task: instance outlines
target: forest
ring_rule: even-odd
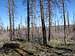
[[[75,15],[74,11],[75,11],[74,9],[75,1],[71,0],[0,0],[0,8],[1,6],[0,10],[2,8],[5,8],[5,11],[3,11],[4,9],[1,10],[0,13],[1,13],[0,16],[0,56],[75,56]],[[3,7],[4,4],[7,7]],[[3,20],[5,21],[2,21]]]

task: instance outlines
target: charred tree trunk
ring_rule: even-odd
[[[11,14],[10,10],[11,12],[10,7],[10,0],[8,0],[8,9],[9,17],[10,27],[10,31],[9,29],[10,35],[9,33],[10,37],[10,40],[12,40],[12,23],[11,18]]]
[[[28,41],[30,41],[29,37],[30,29],[30,22],[29,11],[29,0],[27,0],[27,22],[28,26],[27,24],[28,32],[27,30],[28,34],[27,32],[28,36]]]
[[[8,10],[9,16],[10,28],[10,40],[13,40],[14,38],[14,0],[8,0]]]
[[[67,10],[67,18],[68,30],[69,30],[70,23],[69,20],[69,15]]]
[[[34,9],[33,11],[34,5],[34,0],[30,0],[30,13],[28,14],[30,14],[31,26],[31,35],[33,41],[34,33]]]
[[[7,27],[7,33],[9,30],[7,25]]]
[[[58,24],[57,29],[59,33],[60,27],[59,22],[59,18],[57,21]]]
[[[56,26],[57,28],[56,24],[56,20],[55,22],[55,33],[57,29]]]
[[[36,12],[36,0],[30,0],[30,5],[29,3],[30,7],[30,14],[31,26],[31,32],[32,40],[34,40],[34,35],[35,37],[34,33],[35,35],[34,31],[35,33],[35,24]]]
[[[36,17],[36,6],[37,0],[34,0],[34,5],[33,3],[34,7],[34,37],[36,37],[36,29],[35,31],[36,27],[36,21],[35,23]]]
[[[46,35],[46,31],[44,19],[44,11],[43,4],[43,0],[40,0],[40,6],[41,18],[42,28],[43,40],[43,44],[46,45],[47,43]]]
[[[15,34],[14,25],[14,0],[12,0],[12,17],[13,27],[13,31],[12,36],[13,34],[13,40],[15,38]]]
[[[62,3],[63,13],[64,25],[64,42],[66,46],[66,24],[65,13],[65,7],[64,0],[62,0]]]
[[[49,18],[49,32],[48,41],[50,41],[51,33],[51,0],[48,0],[48,6]]]

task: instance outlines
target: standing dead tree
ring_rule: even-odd
[[[32,40],[34,37],[35,28],[35,24],[36,12],[36,0],[30,0],[30,14],[31,26],[31,30]]]
[[[0,16],[0,35],[2,33],[4,29],[3,26],[2,18]]]
[[[65,5],[64,0],[62,0],[62,9],[64,22],[64,42],[66,46],[66,23],[65,12]]]
[[[57,21],[58,27],[57,25],[58,33],[60,29],[59,20],[58,18]]]
[[[36,2],[37,4],[36,0],[34,0],[34,4],[33,2],[34,8],[33,7],[34,13],[34,37],[36,37],[36,21],[35,23],[36,19]]]
[[[34,0],[30,0],[30,8],[29,12],[30,10],[30,14],[31,26],[31,32],[32,38],[33,40],[34,32],[34,9],[33,11],[34,4]]]
[[[70,25],[69,18],[69,14],[67,10],[67,18],[68,30],[69,30]]]
[[[25,6],[27,6],[27,39],[29,43],[30,40],[30,0],[23,0],[24,7]],[[27,5],[25,5],[26,2]]]
[[[54,24],[55,26],[55,33],[57,29],[56,28],[56,20]]]
[[[8,10],[9,16],[10,28],[10,40],[13,40],[14,36],[14,0],[8,0]]]
[[[70,0],[59,0],[61,4],[62,10],[62,14],[64,21],[64,43],[66,46],[66,36],[67,38],[66,33],[66,14],[65,16],[66,9],[66,5],[67,3],[65,2],[70,2]],[[69,23],[69,22],[68,21],[68,23]]]
[[[48,0],[48,6],[49,18],[49,35],[48,33],[49,37],[48,35],[48,41],[50,41],[51,31],[51,0]]]
[[[10,4],[10,0],[8,0],[8,10],[9,16],[10,28],[9,32],[10,30],[10,40],[12,40],[12,27],[11,16]]]
[[[7,33],[9,30],[8,29],[8,25],[7,28]]]
[[[28,41],[30,41],[29,37],[30,29],[30,22],[29,11],[29,0],[27,0],[27,22],[28,26],[27,24],[28,32],[27,30],[28,34],[27,32],[28,36]]]
[[[14,0],[12,0],[12,17],[13,29],[13,34],[12,32],[13,36],[13,40],[15,37],[15,31],[14,26],[15,26],[14,22],[14,18],[15,14],[14,15],[15,9],[15,7]]]
[[[46,31],[44,19],[44,9],[43,4],[43,0],[40,0],[40,8],[41,18],[42,28],[43,40],[43,44],[46,45],[47,43],[46,35]]]

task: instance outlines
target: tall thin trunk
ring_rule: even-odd
[[[60,28],[59,24],[59,20],[57,20],[58,26],[57,25],[58,31],[59,33]]]
[[[51,0],[48,0],[48,6],[49,18],[49,32],[48,41],[50,41],[51,35]]]
[[[36,37],[36,29],[35,31],[36,27],[35,23],[37,22],[35,22],[36,18],[36,0],[34,0],[34,5],[33,3],[34,7],[34,34],[35,36],[33,37]]]
[[[63,12],[64,24],[64,42],[66,46],[66,24],[65,13],[65,7],[64,0],[62,0],[62,2]]]
[[[30,14],[31,26],[31,33],[32,39],[33,41],[34,33],[34,9],[33,11],[34,7],[34,0],[30,0]]]
[[[9,33],[10,37],[10,40],[12,40],[12,23],[11,18],[11,14],[10,10],[11,12],[10,7],[10,0],[8,0],[8,9],[9,17],[10,27],[10,31],[9,29],[10,35]]]
[[[55,24],[55,31],[56,33],[56,28],[57,30],[56,25],[56,20],[54,26]]]
[[[67,19],[68,29],[68,33],[70,32],[69,29],[70,31],[69,25],[70,27],[69,17],[68,10],[67,13]]]
[[[34,34],[35,31],[35,24],[36,12],[36,0],[30,0],[31,4],[30,2],[30,15],[31,19],[30,17],[31,21],[31,30],[32,40],[34,37],[35,32]]]
[[[67,15],[68,25],[68,30],[69,28],[69,24],[70,26],[69,21],[69,16],[67,11]]]
[[[12,16],[13,28],[13,38],[15,38],[15,34],[14,25],[14,0],[12,0]]]
[[[8,25],[7,27],[7,33],[8,31]]]
[[[30,22],[29,11],[29,0],[27,0],[27,22],[28,26],[27,24],[28,32],[27,30],[28,34],[27,32],[28,36],[28,41],[30,41],[29,37],[30,29]]]
[[[40,8],[41,18],[42,28],[43,40],[43,44],[46,45],[47,43],[46,35],[46,31],[44,19],[44,11],[43,4],[43,0],[40,0]]]

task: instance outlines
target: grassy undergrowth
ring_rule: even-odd
[[[75,48],[74,49],[75,45],[73,41],[73,44],[72,41],[67,42],[67,46],[66,44],[65,46],[63,40],[50,40],[52,41],[48,42],[48,45],[52,46],[53,48],[46,47],[41,45],[37,43],[34,43],[28,42],[24,40],[25,41],[21,40],[22,41],[17,40],[12,42],[15,43],[13,42],[18,43],[20,44],[20,48],[24,49],[25,50],[30,53],[33,53],[34,55],[30,55],[24,52],[23,54],[25,55],[23,56],[34,56],[35,55],[36,56],[40,55],[41,56],[52,56],[50,55],[57,56],[63,56],[61,55],[65,56],[68,55],[66,56],[71,56],[73,53],[73,56],[74,56],[75,53],[73,52],[74,53],[70,52],[69,53],[69,49],[74,50]],[[4,55],[9,56],[21,56],[21,55],[13,50],[7,53],[1,52],[1,49],[0,51],[0,56],[2,55],[6,56]],[[5,43],[11,43],[11,41],[5,41]],[[23,52],[22,50],[19,50],[19,52]],[[3,44],[4,44],[4,43],[3,42]],[[59,48],[56,48],[57,47]]]

